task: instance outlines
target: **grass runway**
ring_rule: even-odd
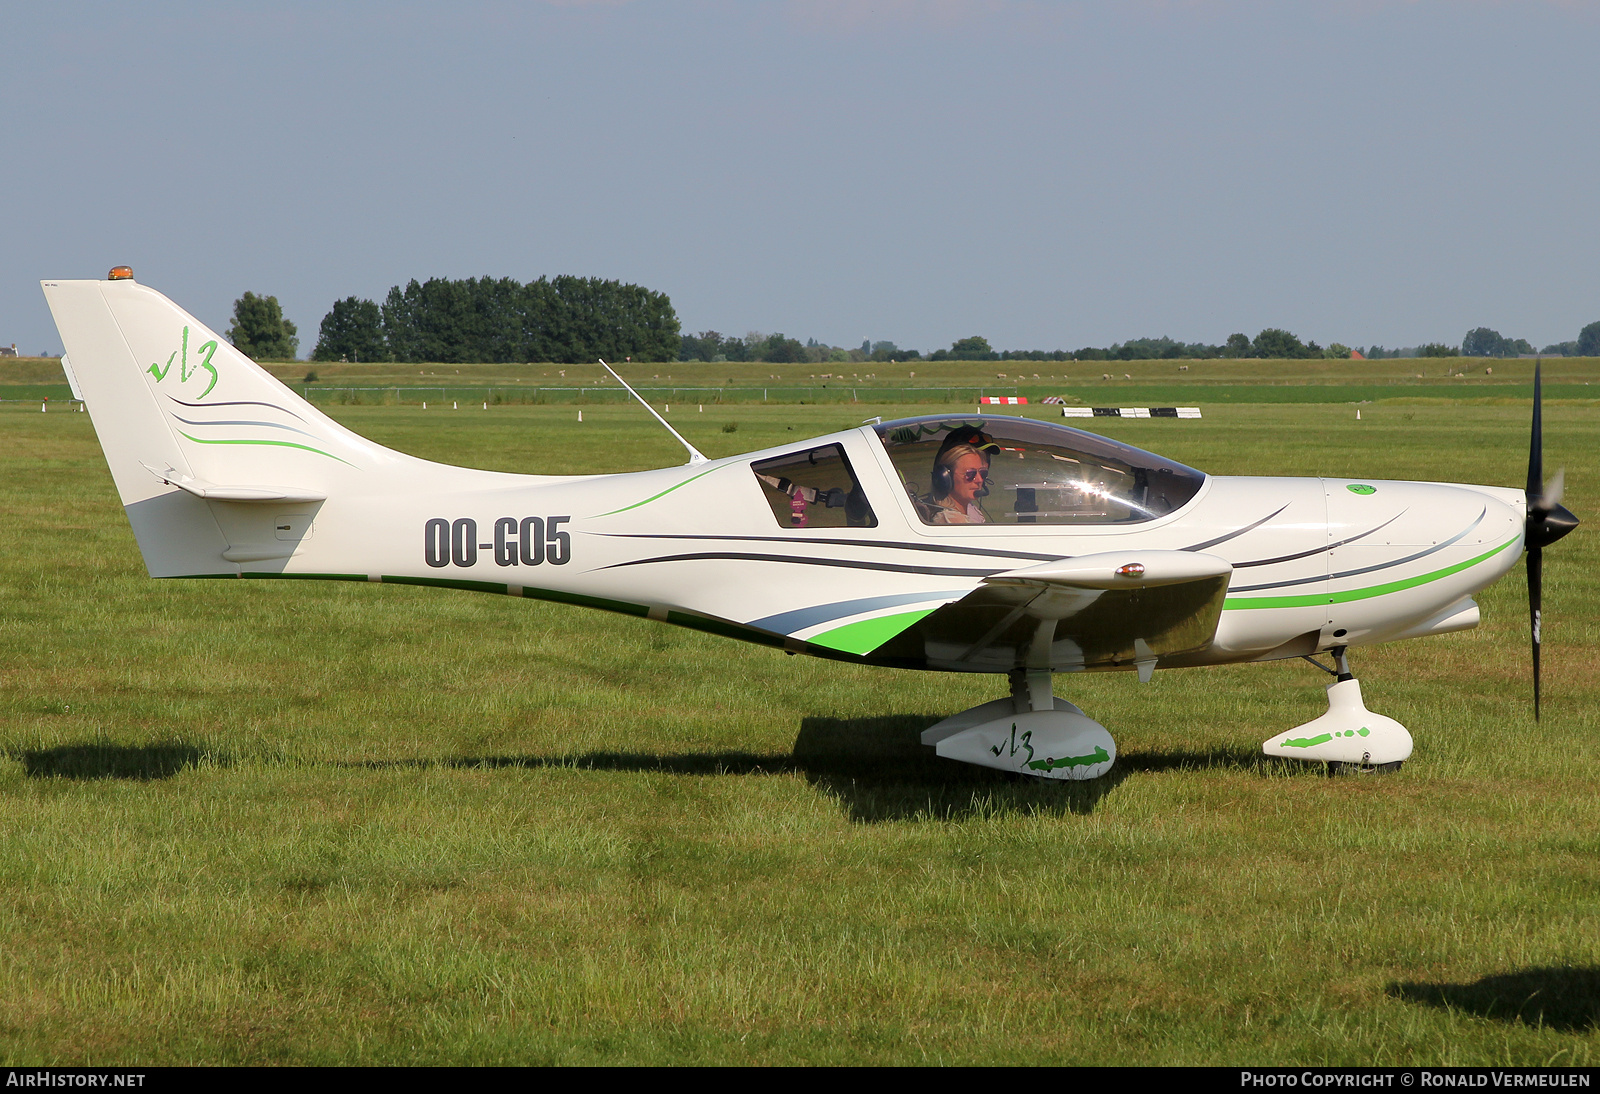
[[[1522,573],[1486,591],[1478,630],[1354,652],[1369,704],[1412,728],[1417,753],[1396,776],[1336,779],[1258,754],[1263,738],[1322,712],[1322,675],[1300,662],[1157,673],[1060,676],[1057,688],[1113,730],[1122,752],[1112,774],[1087,786],[1036,783],[938,759],[915,743],[924,725],[1002,692],[993,678],[850,668],[622,616],[482,594],[369,584],[151,581],[146,577],[86,415],[0,406],[0,507],[7,529],[0,588],[0,1062],[18,1064],[299,1063],[1595,1064],[1600,1061],[1599,565],[1600,409],[1547,406],[1546,467],[1567,467],[1567,504],[1587,522],[1546,556],[1544,721],[1532,723]],[[1527,459],[1527,406],[1470,405],[1306,405],[1208,405],[1203,421],[1095,419],[1091,427],[1219,474],[1332,474],[1522,485]],[[328,409],[361,434],[420,456],[500,470],[598,473],[681,462],[682,449],[633,407],[510,406],[458,411],[364,405]],[[930,407],[727,405],[671,417],[713,458]]]

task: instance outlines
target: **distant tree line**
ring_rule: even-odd
[[[1335,344],[1325,349],[1314,341],[1303,342],[1291,332],[1277,328],[1266,328],[1253,339],[1242,333],[1231,334],[1224,344],[1186,343],[1167,337],[1133,339],[1106,347],[1085,347],[1075,350],[994,350],[985,337],[973,336],[955,341],[948,350],[936,350],[928,356],[931,361],[954,360],[991,361],[995,360],[1086,361],[1241,358],[1322,358],[1330,356],[1349,357],[1350,348]]]
[[[1410,349],[1386,351],[1381,347],[1372,347],[1366,354],[1369,358],[1402,357],[1458,356],[1486,358],[1506,358],[1539,354],[1550,356],[1600,356],[1600,320],[1584,327],[1575,340],[1547,345],[1538,350],[1526,339],[1507,337],[1488,327],[1475,328],[1467,333],[1459,347],[1438,343],[1430,343]]]
[[[1469,331],[1458,348],[1434,343],[1409,351],[1387,354],[1381,352],[1367,356],[1453,356],[1505,358],[1539,354],[1550,356],[1600,356],[1600,320],[1582,328],[1577,339],[1548,345],[1538,350],[1526,339],[1505,337],[1495,330],[1487,327],[1479,327]]]
[[[667,294],[613,280],[560,276],[523,284],[511,278],[432,279],[391,288],[382,305],[352,296],[337,302],[323,319],[313,360],[467,363],[554,362],[591,362],[596,360],[674,361],[680,356],[680,324]]]
[[[681,335],[678,359],[683,361],[728,362],[762,361],[772,363],[797,363],[826,359],[808,354],[808,348],[817,348],[815,342],[809,347],[781,333],[765,334],[751,332],[742,338],[724,335],[714,330],[707,330],[695,335]]]
[[[1514,357],[1524,353],[1534,354],[1534,347],[1524,339],[1509,339],[1486,327],[1479,327],[1469,332],[1462,341],[1459,355],[1470,357]]]
[[[1409,358],[1441,358],[1462,356],[1459,347],[1439,342],[1430,342],[1418,346],[1387,349],[1380,345],[1373,345],[1361,351],[1364,357],[1371,360]]]
[[[977,335],[956,340],[948,349],[935,350],[924,358],[920,350],[901,348],[891,341],[865,340],[859,348],[845,350],[809,339],[805,344],[781,334],[750,333],[741,338],[726,336],[711,330],[681,337],[680,360],[684,361],[797,363],[917,361],[1007,361],[1011,360],[1084,361],[1250,357],[1297,358],[1349,357],[1350,348],[1335,344],[1325,349],[1313,341],[1305,343],[1287,330],[1267,328],[1253,339],[1239,332],[1220,345],[1181,342],[1167,337],[1134,339],[1104,348],[1086,347],[1075,350],[995,350],[987,339]]]
[[[1537,352],[1526,339],[1506,337],[1486,326],[1469,331],[1459,346],[1435,341],[1404,348],[1324,346],[1281,328],[1265,328],[1252,338],[1239,331],[1220,344],[1186,343],[1164,336],[1069,350],[995,350],[987,339],[974,334],[926,356],[888,340],[864,340],[860,347],[847,349],[776,333],[749,332],[741,338],[709,330],[684,335],[666,294],[612,280],[558,276],[527,283],[486,277],[461,280],[435,279],[392,287],[382,305],[352,296],[335,303],[321,324],[314,360],[437,362],[589,362],[598,357],[650,361],[759,362],[778,364],[918,361],[1102,361],[1251,358],[1270,359],[1457,357],[1513,357]],[[242,352],[259,359],[293,358],[299,345],[295,325],[284,318],[277,298],[246,292],[236,303],[228,337]],[[1600,356],[1600,323],[1585,325],[1576,339],[1545,346],[1539,353],[1552,356]]]
[[[1133,339],[1106,347],[1083,347],[1076,350],[995,350],[985,337],[973,336],[956,340],[948,349],[935,350],[926,358],[931,361],[999,361],[1022,360],[1051,361],[1102,361],[1172,359],[1347,359],[1357,354],[1368,359],[1475,356],[1512,357],[1536,352],[1527,340],[1505,338],[1492,329],[1481,327],[1469,332],[1460,346],[1435,341],[1393,350],[1375,344],[1363,350],[1335,342],[1326,347],[1281,328],[1264,328],[1253,339],[1242,332],[1231,334],[1222,344],[1186,343],[1167,337]],[[1575,341],[1546,346],[1542,352],[1549,355],[1600,356],[1600,321],[1586,326]],[[894,359],[907,360],[921,356],[915,351],[898,350]],[[868,356],[853,354],[851,360],[866,360]],[[888,359],[883,355],[873,353],[872,359]],[[875,343],[888,346],[893,351],[893,343]]]
[[[921,359],[921,353],[915,349],[901,350],[894,342],[865,340],[858,349],[847,349],[808,339],[804,344],[781,333],[768,334],[752,331],[741,337],[724,335],[714,330],[707,330],[695,335],[682,335],[679,361],[692,362],[838,363],[877,361],[882,362]]]
[[[1511,357],[1536,352],[1527,340],[1505,338],[1487,327],[1470,331],[1460,346],[1435,341],[1391,350],[1377,344],[1364,349],[1335,342],[1326,347],[1281,328],[1264,328],[1253,338],[1241,332],[1230,335],[1222,344],[1186,343],[1167,337],[1132,339],[1105,347],[1084,347],[1074,350],[996,350],[986,338],[976,335],[956,340],[949,348],[936,350],[926,356],[928,361],[1115,361],[1169,359],[1347,359],[1357,354],[1368,359],[1475,356]],[[749,334],[743,339],[728,339],[712,330],[683,338],[681,359],[710,361],[825,362],[906,361],[924,359],[918,350],[898,348],[893,342],[867,340],[859,349],[845,350],[808,340],[805,345],[781,335]],[[1600,321],[1585,327],[1577,340],[1544,347],[1545,355],[1600,356]]]

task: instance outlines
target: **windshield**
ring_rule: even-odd
[[[875,428],[920,518],[927,524],[1117,524],[1150,521],[1178,509],[1192,498],[1205,480],[1202,472],[1156,455],[1085,431],[1022,418],[971,417],[905,419],[878,424]]]

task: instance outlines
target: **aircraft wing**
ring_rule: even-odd
[[[1063,671],[1136,665],[1145,676],[1159,658],[1205,649],[1214,637],[1232,570],[1230,562],[1209,554],[1169,550],[1128,550],[1080,556],[990,575],[975,591],[934,611],[872,652],[871,656],[925,661],[929,668],[988,671],[1033,667]]]

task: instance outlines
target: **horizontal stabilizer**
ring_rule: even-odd
[[[259,486],[224,486],[200,480],[169,467],[163,471],[141,460],[142,465],[164,483],[175,486],[197,497],[208,500],[246,502],[319,502],[327,499],[324,493],[302,489]]]

